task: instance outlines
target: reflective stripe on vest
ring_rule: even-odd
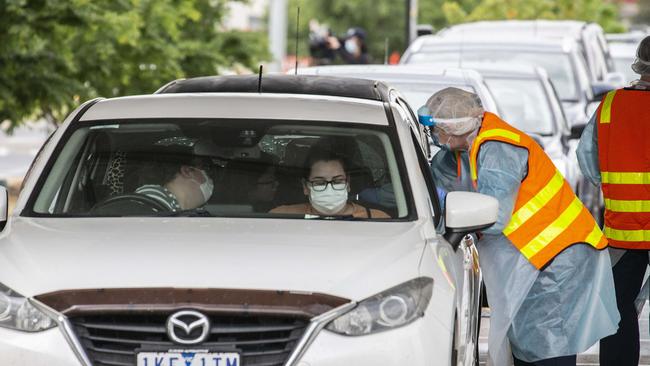
[[[614,229],[609,227],[605,227],[604,230],[606,236],[614,240],[626,242],[646,242],[650,241],[650,230],[624,230]]]
[[[520,250],[525,257],[529,259],[543,249],[563,232],[569,228],[584,208],[584,207],[578,197],[576,196],[569,206],[548,226],[531,241]],[[597,241],[593,242],[589,242],[587,237],[584,241],[593,245],[597,245]],[[591,237],[591,232],[588,236]],[[602,234],[603,233],[598,230]]]
[[[618,90],[613,90],[608,93],[604,99],[603,104],[601,111],[600,118],[600,123],[610,123],[611,121],[611,108],[614,97],[617,91]]]
[[[605,199],[605,208],[613,212],[650,212],[650,200],[621,200]]]
[[[605,171],[601,173],[601,182],[604,184],[650,184],[650,173],[640,172],[609,172]]]
[[[474,184],[478,183],[478,156],[481,144],[490,141],[502,142],[526,149],[528,153],[528,174],[521,183],[511,218],[502,232],[536,268],[541,269],[558,254],[571,245],[578,243],[587,243],[600,250],[608,245],[605,236],[589,212],[576,196],[567,182],[542,149],[531,137],[502,121],[496,116],[490,113],[486,113],[480,130],[470,150],[470,169]]]
[[[475,146],[480,146],[481,142],[486,139],[496,137],[501,137],[512,141],[518,143],[521,141],[521,136],[513,132],[503,129],[492,129],[487,131],[486,131],[477,136],[475,143],[474,141]],[[470,166],[472,180],[477,180],[477,173],[476,164]]]
[[[564,179],[560,172],[558,170],[553,177],[540,192],[515,212],[513,214],[511,220],[508,225],[504,228],[503,232],[506,236],[518,229],[522,225],[544,206],[559,192],[563,185]]]

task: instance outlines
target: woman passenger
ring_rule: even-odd
[[[385,219],[391,217],[382,211],[365,207],[349,200],[350,182],[346,161],[340,156],[328,150],[318,148],[309,153],[305,166],[305,174],[302,182],[304,195],[308,198],[309,203],[279,206],[269,212],[272,213],[329,216],[350,216],[356,218],[376,218]]]

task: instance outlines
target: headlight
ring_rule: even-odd
[[[340,334],[351,336],[357,336],[370,334],[399,327],[406,325],[423,316],[432,295],[433,279],[422,277],[407,282],[373,296],[361,302],[352,310],[328,324],[327,329]]]
[[[36,332],[45,330],[56,326],[54,320],[32,305],[29,300],[12,290],[1,284],[0,285],[0,327],[8,328],[28,332]]]

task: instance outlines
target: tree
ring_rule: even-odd
[[[446,1],[443,5],[443,11],[449,24],[454,24],[471,21],[486,20],[517,19],[527,20],[534,19],[547,19],[552,20],[573,19],[599,23],[607,32],[621,32],[626,29],[618,19],[618,9],[615,4],[597,0],[482,0],[473,7],[463,7],[461,3],[453,1]]]
[[[265,34],[220,31],[219,24],[225,12],[225,0],[124,0],[102,1],[74,0],[0,0],[0,121],[9,120],[14,126],[29,118],[45,117],[52,122],[58,121],[81,101],[95,97],[150,93],[167,82],[178,78],[218,74],[223,67],[239,63],[252,68],[261,60],[269,57]]]
[[[434,27],[434,31],[441,29],[453,22],[449,18],[454,19],[454,15],[450,14],[443,10],[447,3],[454,4],[455,8],[454,11],[460,11],[461,16],[466,16],[466,14],[478,4],[479,0],[466,0],[450,2],[447,0],[418,0],[418,19],[419,23],[432,25]]]

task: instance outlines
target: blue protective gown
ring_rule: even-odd
[[[616,305],[612,274],[607,250],[599,251],[585,244],[574,245],[562,252],[542,271],[537,270],[502,233],[503,228],[509,223],[521,182],[527,174],[528,151],[505,143],[490,141],[482,145],[478,158],[478,192],[492,196],[499,200],[498,222],[484,232],[477,246],[491,311],[488,363],[492,365],[512,365],[512,353],[519,359],[529,362],[583,352],[600,339],[616,332],[619,316]],[[437,184],[448,190],[474,191],[469,174],[468,154],[462,153],[462,177],[457,177],[456,155],[447,151],[442,151],[432,159],[432,171]]]

